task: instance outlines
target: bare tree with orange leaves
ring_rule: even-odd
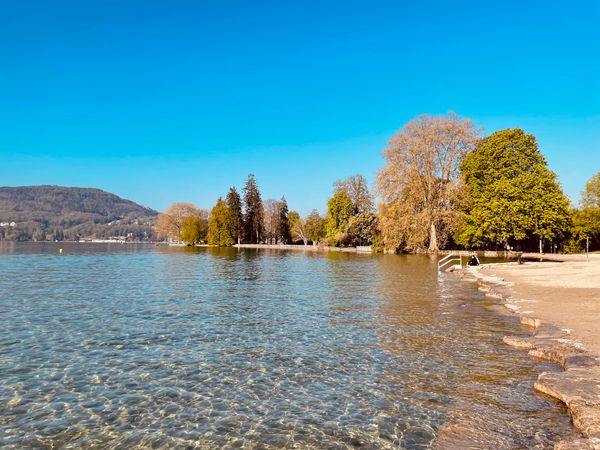
[[[458,216],[455,200],[459,186],[459,163],[465,155],[475,148],[478,141],[478,133],[471,120],[462,118],[451,112],[444,116],[422,115],[407,123],[390,141],[382,156],[388,161],[377,175],[376,189],[382,201],[379,207],[379,222],[386,248],[396,250],[400,248],[411,250],[427,248],[431,251],[437,251],[448,236]]]

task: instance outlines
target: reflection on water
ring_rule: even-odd
[[[485,308],[488,301],[471,286],[450,275],[438,275],[434,258],[414,256],[369,256],[335,253],[322,254],[268,250],[198,249],[119,245],[60,244],[66,253],[58,255],[58,244],[1,244],[0,249],[0,447],[5,448],[44,447],[147,448],[352,448],[424,448],[449,442],[447,436],[454,433],[501,448],[551,448],[554,441],[572,433],[569,421],[555,402],[533,394],[532,383],[539,371],[555,369],[499,343],[503,334],[519,331],[513,320],[497,316]]]

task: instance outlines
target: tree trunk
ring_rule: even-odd
[[[430,230],[429,251],[436,252],[439,250],[438,246],[437,237],[437,232],[434,221],[431,224]]]

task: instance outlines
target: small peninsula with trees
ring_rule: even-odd
[[[385,166],[379,170],[372,193],[364,175],[358,174],[335,182],[324,217],[315,208],[305,217],[290,209],[285,198],[263,200],[255,176],[250,174],[240,194],[235,186],[208,211],[187,203],[175,203],[157,217],[156,232],[159,239],[195,245],[202,243],[217,246],[229,246],[237,244],[289,244],[342,247],[370,246],[374,252],[436,252],[443,249],[512,249],[575,252],[600,248],[600,172],[588,181],[579,207],[573,207],[562,190],[555,174],[550,170],[534,136],[519,128],[500,130],[484,137],[471,120],[449,113],[443,116],[422,115],[409,122],[391,138],[383,154]]]

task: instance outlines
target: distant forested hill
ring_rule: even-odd
[[[154,240],[153,226],[158,212],[99,189],[52,186],[25,186],[23,187],[0,187],[0,240],[67,240],[125,238],[129,240]]]

